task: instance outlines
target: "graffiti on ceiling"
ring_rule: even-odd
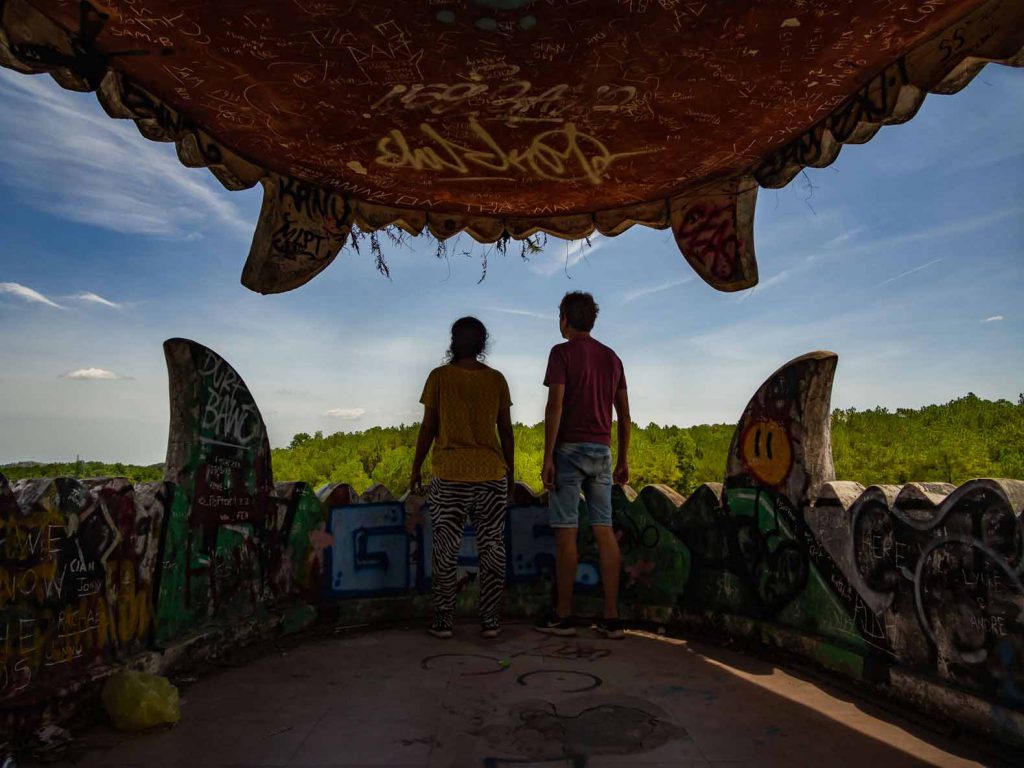
[[[752,226],[756,188],[782,186],[804,167],[828,165],[844,143],[866,142],[882,125],[908,120],[928,92],[952,92],[964,86],[988,60],[1018,65],[1024,37],[1024,7],[1014,0],[878,3],[769,0],[723,3],[635,0],[396,0],[389,2],[342,0],[253,0],[242,7],[188,0],[116,0],[74,3],[63,0],[3,0],[0,4],[0,64],[25,72],[50,72],[64,87],[96,91],[108,114],[133,119],[148,138],[176,142],[182,163],[208,167],[231,190],[263,184],[266,198],[242,282],[261,293],[289,290],[308,281],[332,261],[354,225],[370,230],[392,225],[444,239],[465,230],[483,243],[544,232],[567,238],[620,233],[636,223],[672,229],[682,254],[703,279],[720,290],[739,290],[757,283]]]

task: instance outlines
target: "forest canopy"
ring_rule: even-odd
[[[869,484],[938,481],[958,484],[975,477],[1024,478],[1024,394],[1016,404],[1006,400],[989,401],[970,394],[946,404],[913,409],[834,410],[832,414],[832,444],[837,478]],[[361,491],[378,482],[401,494],[409,479],[418,424],[328,435],[298,433],[287,447],[273,450],[273,470],[276,481],[302,480],[317,488],[329,482],[346,482]],[[638,489],[646,484],[663,483],[688,496],[702,482],[722,482],[734,423],[680,427],[651,424],[635,428],[630,453],[631,485]],[[79,477],[124,476],[138,482],[162,478],[162,465],[140,466],[81,461],[75,463],[6,465],[0,469],[8,479],[65,475]],[[543,425],[516,425],[515,478],[539,490],[543,447]],[[424,468],[424,479],[430,479],[429,459]]]

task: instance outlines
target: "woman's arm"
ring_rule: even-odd
[[[438,410],[429,406],[424,406],[424,415],[419,430],[410,479],[409,490],[414,493],[420,493],[422,484],[421,469],[426,457],[437,434],[438,426]]]
[[[509,406],[499,409],[497,421],[497,427],[503,455],[507,469],[508,491],[510,495],[513,489],[515,472],[514,461],[514,437]]]

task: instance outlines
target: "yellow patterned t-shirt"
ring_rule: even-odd
[[[491,368],[467,369],[448,364],[434,369],[428,376],[420,402],[437,410],[439,419],[438,432],[432,451],[432,475],[445,480],[468,482],[498,481],[506,476],[507,470],[497,434],[497,419],[500,409],[512,406],[509,389],[503,374]]]

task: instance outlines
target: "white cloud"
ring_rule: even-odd
[[[122,305],[104,298],[93,292],[83,292],[70,297],[70,298],[89,303],[99,304],[105,306],[113,308],[121,308]]]
[[[940,257],[924,264],[878,283],[875,287],[880,287],[900,279],[918,272],[944,260],[944,257]]]
[[[940,97],[929,96],[924,107],[913,122],[915,134],[900,130],[899,143],[891,144],[889,150],[865,156],[862,162],[871,162],[872,169],[886,176],[902,176],[926,171],[930,174],[928,183],[935,183],[937,175],[963,178],[968,175],[980,176],[994,171],[996,167],[1014,168],[1019,166],[1024,150],[1024,145],[1019,140],[1019,131],[1007,131],[1002,135],[994,136],[993,126],[1019,125],[1020,85],[1010,82],[1000,84],[1007,89],[1001,98],[992,93],[984,109],[965,109],[962,105],[970,102],[969,91],[950,100],[955,106],[943,105],[939,107],[935,102],[946,101]],[[971,86],[976,95],[981,84],[988,89],[992,84],[990,80],[1000,76],[989,67]],[[943,118],[945,110],[954,110],[957,119],[954,131]],[[927,120],[920,119],[925,112],[929,112]]]
[[[862,226],[848,230],[824,243],[822,247],[806,257],[805,262],[813,262],[819,258],[846,258],[854,256],[866,257],[882,253],[894,252],[911,244],[952,238],[988,228],[1006,219],[1019,220],[1024,213],[1024,207],[1017,205],[965,217],[909,232],[872,237],[870,228]],[[767,251],[762,242],[758,242],[759,249]],[[906,275],[898,275],[895,279]]]
[[[808,270],[817,268],[818,259],[849,259],[855,257],[863,258],[901,250],[912,244],[945,240],[989,228],[1007,219],[1019,220],[1024,213],[1024,209],[1019,204],[964,217],[914,231],[874,236],[874,230],[866,226],[856,226],[844,229],[840,234],[832,237],[806,255],[801,263],[791,264],[775,275],[762,281],[752,289],[736,293],[737,302],[746,301],[750,296],[784,280],[805,275]],[[802,248],[800,228],[815,227],[814,232],[821,233],[820,225],[823,221],[831,227],[852,217],[851,213],[843,215],[834,210],[824,210],[807,223],[804,218],[794,217],[767,230],[767,237],[760,237],[758,242],[759,252],[766,252]],[[878,288],[927,268],[939,262],[941,258],[881,281],[872,287]],[[770,236],[771,247],[763,247]]]
[[[0,140],[5,148],[0,158],[5,183],[17,189],[29,204],[63,218],[124,233],[183,238],[213,226],[230,229],[236,236],[250,235],[253,224],[244,218],[227,194],[206,170],[187,169],[179,163],[172,148],[143,138],[130,120],[113,120],[104,115],[92,96],[65,91],[47,78],[0,71]]]
[[[834,233],[841,230],[849,231],[850,212],[845,208],[832,207],[819,209],[814,215],[806,208],[781,218],[768,216],[757,222],[755,230],[755,241],[758,252],[762,254],[775,253],[792,253],[803,252],[809,244],[836,237]]]
[[[910,243],[951,237],[970,233],[979,229],[985,229],[1007,218],[1019,221],[1024,212],[1024,207],[1016,205],[952,221],[904,235],[899,235],[880,241],[876,241],[871,244],[874,248],[883,245],[886,249]]]
[[[790,274],[790,270],[782,270],[769,278],[759,281],[759,283],[748,290],[743,291],[738,294],[738,301],[744,301],[756,292],[760,293],[774,285],[786,280]]]
[[[361,408],[333,408],[326,411],[323,415],[330,417],[344,419],[357,419],[366,413],[365,409]]]
[[[982,322],[986,323],[997,322],[1004,320],[1004,315],[995,315],[987,318]]]
[[[625,294],[622,299],[622,303],[629,303],[639,298],[668,290],[684,285],[693,281],[694,277],[689,277],[683,279],[675,280],[663,283],[658,285],[642,288],[631,291]]]
[[[1019,221],[1024,212],[1024,207],[1017,205],[966,217],[910,232],[874,238],[867,238],[862,242],[851,247],[830,249],[837,255],[846,257],[854,255],[863,256],[894,251],[909,244],[934,240],[944,240],[957,236],[971,233],[980,229],[986,229],[1006,219]]]
[[[822,249],[831,249],[843,245],[867,229],[863,226],[858,226],[843,232],[822,244]]]
[[[67,373],[61,374],[60,378],[76,380],[122,380],[127,378],[112,371],[94,367],[75,370]]]
[[[593,255],[604,246],[605,237],[597,235],[589,238],[589,246],[587,239],[564,241],[551,237],[541,253],[530,257],[530,270],[541,275],[550,276],[562,271],[566,271],[584,259]]]
[[[760,283],[756,287],[764,289],[783,281],[789,276],[789,270],[783,270]]]
[[[11,294],[30,302],[39,303],[58,309],[64,309],[64,307],[31,288],[15,282],[0,282],[0,293],[6,293]]]
[[[788,279],[791,271],[803,271],[798,268],[793,270],[782,270],[769,278],[762,280],[756,285],[749,289],[736,294],[736,301],[743,302],[756,293],[760,293],[774,285]]]
[[[484,311],[492,311],[512,315],[529,317],[548,321],[557,319],[556,313],[544,313],[521,309],[511,308],[491,307]]]

